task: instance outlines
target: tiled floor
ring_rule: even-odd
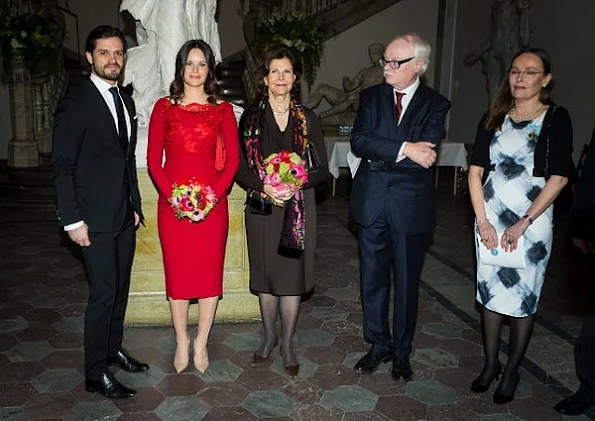
[[[573,288],[568,287],[567,269],[569,258],[561,255],[562,244],[557,244],[543,298],[541,315],[522,373],[522,381],[514,402],[499,407],[491,402],[491,394],[473,395],[468,389],[482,362],[477,312],[474,305],[473,254],[467,197],[449,195],[451,186],[441,186],[439,193],[439,222],[433,245],[427,257],[422,280],[419,320],[412,359],[415,376],[410,383],[392,381],[387,363],[375,375],[357,375],[351,368],[368,347],[362,338],[362,315],[359,296],[357,245],[345,200],[338,196],[319,207],[318,285],[314,296],[303,305],[296,338],[301,368],[298,378],[289,378],[283,373],[278,348],[268,367],[251,368],[251,356],[260,341],[260,324],[216,324],[208,346],[212,364],[204,375],[190,369],[177,376],[172,365],[175,344],[171,327],[129,328],[125,335],[126,346],[133,355],[152,365],[147,374],[116,373],[122,382],[138,389],[136,398],[114,402],[83,391],[82,322],[87,288],[82,265],[52,221],[0,223],[0,280],[0,420],[139,420],[324,420],[329,421],[442,420],[478,420],[487,421],[589,419],[585,417],[563,418],[551,409],[555,403],[577,385],[573,374],[572,339],[581,325]]]

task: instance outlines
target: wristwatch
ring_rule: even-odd
[[[526,214],[521,218],[523,219],[527,219],[530,225],[534,222],[533,218],[532,218],[527,214]]]

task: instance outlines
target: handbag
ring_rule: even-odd
[[[306,164],[306,169],[308,173],[313,173],[319,171],[321,166],[321,162],[318,154],[315,147],[310,142],[306,142],[306,144],[302,156]]]
[[[509,268],[522,269],[526,268],[524,244],[522,237],[517,240],[517,248],[513,251],[506,252],[501,246],[500,241],[495,249],[488,250],[481,242],[481,238],[478,232],[477,237],[477,243],[478,257],[481,263],[487,265]],[[497,233],[498,238],[501,238],[502,233]]]
[[[245,205],[248,211],[253,214],[264,215],[270,215],[272,212],[271,203],[265,200],[262,196],[258,191],[252,189],[248,189],[246,198]]]

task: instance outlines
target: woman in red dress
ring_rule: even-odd
[[[197,336],[194,340],[194,366],[202,373],[208,368],[207,341],[215,315],[218,301],[221,295],[225,252],[228,230],[228,209],[227,196],[239,164],[239,145],[236,119],[231,104],[218,100],[214,73],[215,61],[211,48],[203,40],[191,40],[184,44],[177,55],[175,78],[170,88],[170,96],[159,99],[155,104],[149,126],[147,159],[149,172],[159,192],[158,213],[158,228],[163,254],[166,290],[176,336],[177,347],[174,359],[174,366],[178,374],[188,366],[191,343],[187,328],[189,303],[190,299],[198,299],[199,307]],[[172,184],[192,177],[211,186],[215,193],[217,202],[204,221],[191,224],[188,219],[177,219],[168,201],[172,195]],[[162,165],[164,151],[166,160]]]

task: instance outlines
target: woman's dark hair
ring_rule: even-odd
[[[542,104],[550,105],[553,103],[552,94],[555,84],[555,80],[552,73],[552,61],[550,55],[544,50],[540,48],[528,48],[518,52],[514,57],[511,62],[508,69],[507,76],[502,82],[495,98],[491,103],[485,125],[486,129],[492,131],[498,130],[502,126],[505,116],[512,108],[514,104],[510,88],[509,79],[508,75],[514,61],[522,54],[532,54],[538,57],[542,63],[544,75],[552,75],[550,82],[546,86],[541,89],[539,100]]]
[[[283,45],[275,45],[268,50],[262,60],[257,73],[258,77],[257,80],[257,87],[262,97],[266,97],[268,92],[267,88],[264,83],[264,78],[270,73],[270,65],[273,60],[286,58],[292,63],[293,71],[296,77],[296,81],[299,81],[302,73],[302,65],[299,53],[293,48]],[[297,83],[295,83],[292,92],[293,95],[299,98],[299,93],[294,92],[297,88]]]
[[[85,47],[85,51],[92,54],[96,47],[97,40],[102,39],[108,38],[117,37],[122,41],[124,53],[126,50],[126,41],[124,36],[122,32],[117,28],[107,25],[102,25],[94,28],[89,34],[86,40]]]
[[[193,49],[200,49],[204,55],[208,68],[208,72],[204,87],[205,92],[208,96],[207,101],[212,104],[217,104],[217,100],[219,96],[219,88],[216,82],[215,69],[215,58],[211,48],[204,40],[189,40],[180,49],[176,57],[174,81],[170,84],[170,99],[177,104],[182,99],[184,92],[184,72],[189,53]]]

